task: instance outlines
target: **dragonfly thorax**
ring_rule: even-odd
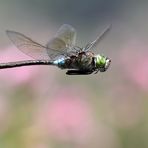
[[[93,53],[88,51],[86,52],[84,52],[82,51],[68,57],[62,58],[60,58],[54,61],[53,64],[57,66],[62,69],[75,69],[85,71],[85,70],[89,71],[93,71],[95,67],[94,60],[94,55]]]

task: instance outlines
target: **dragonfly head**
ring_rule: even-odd
[[[96,55],[95,58],[95,65],[97,69],[101,72],[105,72],[108,68],[110,66],[111,60],[109,58],[102,55]]]

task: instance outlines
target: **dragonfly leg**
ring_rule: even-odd
[[[65,73],[68,75],[88,75],[92,73],[92,71],[88,71],[76,70],[69,70]]]
[[[93,73],[96,74],[99,72],[99,69],[98,69]]]

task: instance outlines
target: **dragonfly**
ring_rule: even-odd
[[[77,32],[76,31],[71,25],[67,24],[63,24],[52,39],[48,41],[48,43],[44,46],[34,41],[30,38],[21,33],[13,31],[7,30],[6,33],[10,39],[18,49],[27,55],[33,58],[33,60],[28,60],[12,62],[4,63],[0,63],[0,69],[11,68],[19,67],[21,66],[42,65],[51,65],[56,66],[61,69],[67,69],[66,74],[69,75],[88,75],[93,73],[95,74],[99,72],[104,72],[109,68],[111,61],[109,58],[103,55],[99,54],[94,54],[94,50],[96,49],[98,44],[104,37],[109,31],[111,27],[111,25],[107,26],[103,31],[94,41],[90,42],[84,47],[80,47],[75,45]]]

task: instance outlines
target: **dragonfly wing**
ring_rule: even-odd
[[[99,42],[103,39],[110,30],[111,29],[111,25],[110,25],[106,27],[103,31],[94,41],[89,43],[90,44],[87,44],[84,50],[86,51],[91,50],[97,46]]]
[[[47,60],[51,59],[50,54],[49,56],[47,52],[47,48],[35,42],[31,39],[20,33],[13,31],[6,31],[7,34],[11,41],[15,44],[17,48],[21,50],[22,52],[35,59],[49,59]],[[52,52],[57,54],[59,52],[57,51],[52,49],[48,49],[49,50],[53,51]]]
[[[67,48],[65,42],[64,41],[60,39],[55,37],[54,39],[53,37],[53,39],[49,41],[47,48],[47,53],[50,57],[54,59],[56,57],[60,54],[65,54],[67,52]],[[54,52],[53,50],[49,50],[51,49],[55,49],[59,52]]]
[[[64,25],[63,24],[57,32],[55,36],[56,37],[62,40],[66,43],[67,46],[70,46],[75,45],[76,37],[76,31],[71,25],[65,24]]]
[[[75,29],[71,26],[67,24],[64,24],[64,26],[63,24],[57,32],[54,38],[47,43],[47,47],[50,49],[51,47],[51,49],[55,49],[61,52],[62,53],[71,51],[74,48],[71,48],[75,45],[76,37],[76,33]],[[48,51],[49,56],[51,51],[49,50],[48,50]]]

